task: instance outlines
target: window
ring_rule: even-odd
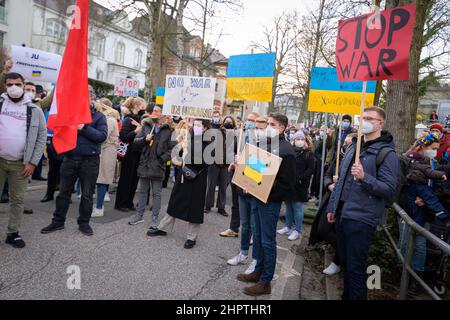
[[[97,80],[102,81],[103,81],[103,72],[99,70],[97,70]]]
[[[119,42],[116,47],[115,54],[115,60],[117,63],[124,64],[125,49],[125,45],[123,42]]]
[[[105,48],[106,40],[104,36],[100,34],[97,34],[96,41],[96,45],[97,53],[99,57],[104,58],[105,50]]]
[[[143,54],[141,50],[140,49],[136,49],[135,54],[135,59],[134,66],[138,69],[140,69],[142,65],[142,58]]]
[[[56,19],[49,19],[48,18],[47,23],[46,35],[63,41],[65,40],[68,30],[64,22],[60,21]]]
[[[6,21],[6,13],[5,4],[5,0],[0,0],[0,21]]]

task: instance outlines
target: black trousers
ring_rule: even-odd
[[[137,170],[139,165],[140,157],[140,153],[130,152],[122,161],[121,171],[116,196],[115,209],[126,208],[130,209],[134,207],[133,201],[136,191],[138,185],[139,179],[137,175]]]
[[[210,209],[214,207],[215,197],[215,191],[217,184],[219,187],[219,191],[217,201],[217,209],[221,210],[225,209],[226,199],[226,190],[230,180],[229,176],[228,167],[212,164],[208,169],[208,187],[206,195],[206,203],[205,208]]]
[[[87,157],[75,159],[65,156],[61,168],[60,192],[56,200],[56,209],[54,213],[53,222],[56,223],[64,223],[70,204],[71,197],[74,186],[77,179],[80,179],[82,196],[79,209],[78,225],[88,224],[90,220],[93,208],[93,195],[95,191],[96,183],[98,177],[100,161],[99,156]]]
[[[239,232],[240,224],[240,215],[239,208],[238,193],[237,186],[233,184],[231,184],[232,198],[232,212],[230,224],[230,230],[231,230],[237,233]],[[230,182],[232,178],[231,176],[230,180]]]
[[[49,167],[47,185],[47,195],[53,196],[56,189],[60,182],[60,174],[61,166],[63,161],[61,157],[56,152],[54,148],[52,143],[47,145],[47,150]]]

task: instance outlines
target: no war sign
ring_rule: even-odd
[[[339,81],[374,80],[409,80],[409,59],[416,12],[416,4],[391,9],[372,14],[368,14],[345,20],[339,21],[338,33],[336,47],[336,62]]]

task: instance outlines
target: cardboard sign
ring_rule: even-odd
[[[232,183],[245,190],[256,198],[265,203],[267,202],[281,164],[282,158],[279,157],[253,145],[247,144],[242,152],[236,168]]]
[[[361,104],[363,84],[361,81],[355,82],[339,82],[337,75],[336,68],[330,68],[314,67],[312,70],[312,76],[309,96],[308,111],[313,112],[318,112],[344,114],[349,114],[354,115],[360,113],[360,108]],[[370,107],[374,103],[376,87],[376,81],[369,81],[367,85],[365,105]]]
[[[264,102],[268,102],[272,101],[273,91],[273,81],[276,57],[275,53],[267,53],[263,54],[257,54],[247,55],[231,56],[229,60],[227,76],[227,99],[232,100],[244,100]]]
[[[406,6],[393,8],[389,10],[368,14],[345,20],[339,21],[338,33],[336,47],[336,63],[339,81],[372,80],[409,80],[409,60],[416,13],[416,4]]]
[[[163,115],[180,116],[184,118],[211,119],[214,108],[214,102],[216,83],[216,79],[211,78],[184,76],[168,75],[166,78],[165,94],[164,98]]]
[[[56,83],[62,61],[62,57],[59,55],[31,48],[13,45],[11,48],[11,57],[13,62],[13,66],[11,72],[19,73],[26,79],[30,81],[39,81]]]
[[[125,97],[137,97],[139,93],[139,82],[140,81],[127,78],[116,78],[115,80],[115,84],[114,95]]]

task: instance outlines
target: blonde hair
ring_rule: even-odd
[[[110,99],[106,98],[102,98],[101,97],[100,102],[107,106],[112,108],[113,106],[113,105]]]
[[[135,108],[138,104],[142,104],[146,105],[146,101],[142,98],[138,97],[130,97],[126,99],[126,100],[123,104],[124,108],[125,107],[132,113]]]
[[[106,117],[111,116],[112,116],[118,120],[119,118],[120,120],[120,116],[119,112],[106,104],[105,104],[101,102],[95,102],[94,104],[96,111],[103,113]]]
[[[308,150],[312,150],[314,145],[313,146],[313,142],[310,136],[305,134],[305,140],[307,147]]]

